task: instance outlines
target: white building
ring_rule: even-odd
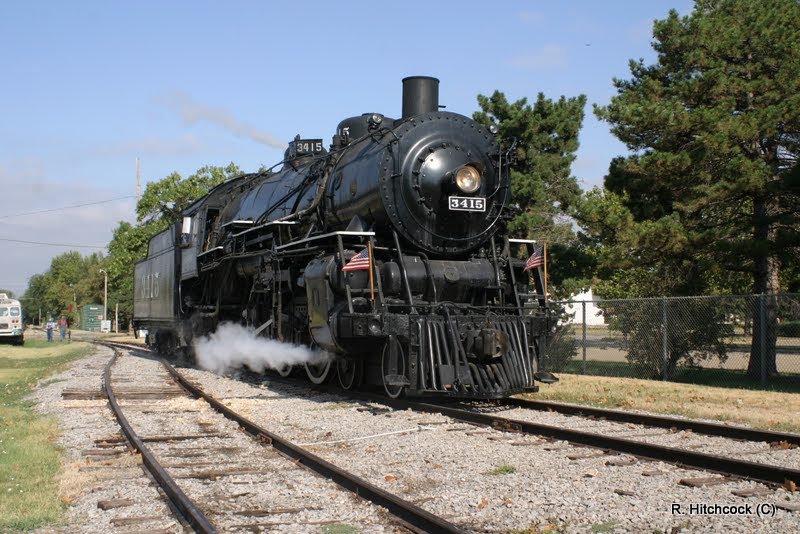
[[[572,324],[583,324],[583,302],[585,302],[586,314],[586,325],[605,325],[604,317],[601,310],[597,307],[596,303],[598,299],[594,296],[591,287],[589,290],[572,296],[569,301],[572,302],[564,307]]]

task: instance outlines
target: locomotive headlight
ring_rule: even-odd
[[[472,193],[478,190],[481,185],[481,174],[476,168],[470,165],[466,165],[457,170],[455,177],[456,184],[461,191],[465,193]]]

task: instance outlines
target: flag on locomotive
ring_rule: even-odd
[[[346,272],[364,270],[368,270],[370,267],[370,263],[369,252],[367,248],[355,255],[342,267],[342,271]]]
[[[532,255],[527,259],[523,271],[527,271],[541,266],[544,264],[544,260],[543,249],[539,248],[534,245],[534,251]]]

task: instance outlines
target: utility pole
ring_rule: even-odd
[[[106,269],[101,269],[98,271],[104,274],[104,297],[103,318],[104,322],[107,318],[107,278],[108,278]],[[102,329],[102,324],[101,327]]]
[[[140,198],[141,194],[140,177],[140,162],[139,158],[136,158],[136,194],[137,208]]]

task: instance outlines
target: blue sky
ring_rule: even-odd
[[[578,158],[572,169],[584,189],[601,184],[610,159],[626,151],[592,115],[591,104],[606,104],[613,94],[612,77],[628,77],[629,59],[655,60],[650,44],[652,23],[673,8],[686,15],[693,5],[688,0],[608,1],[434,1],[374,2],[160,1],[115,2],[103,1],[31,1],[0,4],[0,182],[3,214],[15,216],[0,218],[0,286],[21,293],[31,275],[47,271],[51,258],[70,250],[102,251],[120,220],[134,221],[136,158],[140,159],[142,185],[176,171],[185,177],[202,166],[235,163],[246,172],[281,160],[283,144],[297,134],[329,140],[341,118],[368,112],[400,116],[402,77],[426,74],[440,79],[440,104],[466,116],[477,110],[476,95],[502,90],[511,101],[543,93],[549,98],[586,94],[588,101]],[[120,198],[128,198],[78,208],[47,210]]]

